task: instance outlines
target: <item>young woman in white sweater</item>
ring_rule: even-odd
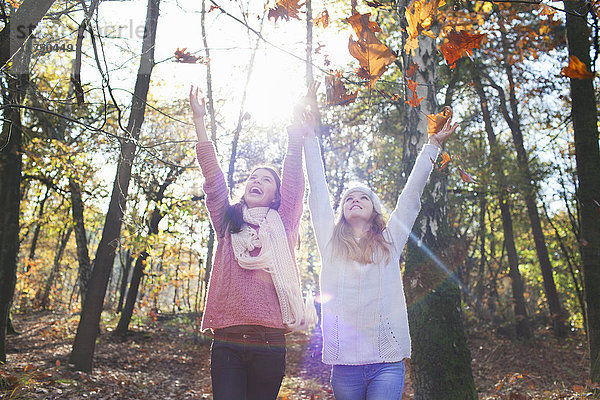
[[[304,146],[309,187],[309,208],[322,263],[320,279],[322,305],[323,363],[332,364],[331,382],[336,400],[385,400],[402,399],[405,372],[403,360],[410,357],[411,347],[406,304],[399,262],[402,252],[420,208],[420,198],[442,143],[455,131],[457,124],[452,125],[450,119],[439,132],[429,138],[429,143],[424,146],[417,160],[387,224],[382,216],[380,200],[370,188],[361,185],[349,187],[343,195],[337,222],[332,208],[318,143],[315,137],[305,137]]]

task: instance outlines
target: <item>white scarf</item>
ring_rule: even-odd
[[[243,204],[243,218],[245,222],[240,232],[231,235],[234,254],[240,266],[245,269],[254,270],[263,270],[271,274],[279,301],[284,325],[291,330],[298,331],[307,329],[318,321],[312,295],[307,296],[306,303],[302,299],[300,283],[294,260],[291,253],[284,226],[279,213],[275,210],[268,207],[258,207],[248,208]],[[256,256],[251,256],[250,252],[256,248],[261,248],[260,253]],[[248,224],[259,226],[258,232]]]

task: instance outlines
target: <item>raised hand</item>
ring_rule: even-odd
[[[458,123],[452,124],[450,117],[446,122],[441,130],[437,133],[429,137],[429,143],[441,147],[442,145],[456,129],[458,127]]]
[[[206,131],[204,120],[206,113],[205,99],[203,97],[200,101],[198,98],[198,88],[192,85],[190,89],[189,97],[190,105],[193,115],[193,120],[198,140],[200,142],[209,140]]]
[[[205,100],[203,97],[200,101],[198,98],[198,88],[192,85],[190,89],[189,99],[190,103],[190,106],[192,110],[194,119],[199,118],[203,118],[206,114]]]
[[[314,81],[309,87],[306,94],[304,95],[294,107],[293,114],[293,120],[292,125],[297,127],[309,125],[313,128],[317,125],[320,119],[320,115],[316,99],[316,94],[321,83]],[[312,116],[308,116],[307,113],[312,113]]]

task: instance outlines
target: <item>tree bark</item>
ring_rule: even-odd
[[[49,299],[51,290],[54,283],[59,273],[61,261],[64,254],[65,249],[70,237],[74,227],[70,226],[65,232],[63,231],[59,240],[59,244],[54,260],[53,267],[44,287],[43,292],[41,292],[40,301],[39,300],[40,307],[45,311],[48,307]]]
[[[581,219],[581,248],[588,333],[590,360],[590,381],[600,383],[600,217],[597,211],[597,202],[600,202],[600,152],[598,140],[597,109],[593,79],[570,79],[572,110],[571,116],[573,124],[578,183],[578,195]],[[587,16],[578,16],[581,10],[589,10],[586,1],[565,1],[567,40],[569,55],[575,56],[590,69],[590,28],[587,24]]]
[[[485,216],[487,209],[487,197],[485,193],[479,192],[480,199],[479,203],[480,211],[479,221],[480,233],[480,257],[477,278],[477,286],[475,291],[476,303],[476,308],[479,313],[483,314],[483,298],[485,291],[486,282],[485,281],[486,251],[486,216]]]
[[[21,48],[54,2],[54,0],[24,0],[9,21],[0,32],[0,68],[4,67]],[[19,74],[28,73],[27,69],[23,69],[18,71],[13,71]]]
[[[37,244],[42,225],[42,220],[44,213],[44,207],[46,202],[50,195],[50,186],[46,186],[46,191],[43,197],[39,203],[38,217],[32,238],[29,255],[29,260],[34,261],[35,255],[37,248]],[[26,270],[30,269],[26,265]]]
[[[131,268],[132,262],[132,258],[130,250],[127,250],[125,257],[126,257],[124,264],[121,262],[123,266],[122,269],[121,284],[119,292],[119,299],[117,308],[115,312],[119,313],[123,311],[123,304],[125,300],[127,291],[127,285],[129,281],[129,276]]]
[[[493,128],[491,116],[490,112],[488,108],[486,95],[483,88],[478,68],[480,66],[472,65],[472,76],[475,89],[480,99],[480,105],[490,148],[490,156],[492,168],[497,179],[499,207],[500,207],[506,248],[509,265],[509,273],[511,280],[513,293],[516,330],[516,335],[522,338],[530,339],[532,335],[524,297],[524,286],[519,267],[519,259],[515,244],[513,226],[508,199],[505,189],[507,186],[506,179],[499,155],[499,148]]]
[[[73,177],[69,177],[69,183],[71,194],[71,206],[73,218],[77,252],[77,257],[79,265],[78,280],[82,308],[84,303],[87,292],[88,283],[90,279],[92,268],[87,242],[84,217],[84,206],[81,195],[81,186]]]
[[[17,259],[19,248],[19,225],[21,193],[22,153],[22,131],[21,112],[19,108],[10,107],[4,108],[4,122],[2,132],[0,136],[0,160],[0,362],[6,362],[6,335],[10,309],[16,283]],[[11,68],[15,72],[13,78],[9,77],[9,91],[5,103],[18,105],[22,103],[29,81],[28,71],[31,54],[31,46],[29,41],[23,51],[18,52],[13,58]],[[0,40],[0,45],[4,44],[4,38]]]
[[[404,278],[408,307],[408,314],[411,331],[412,351],[410,366],[411,376],[417,400],[461,400],[478,399],[472,373],[470,352],[467,345],[461,313],[461,293],[456,276],[459,266],[451,256],[453,250],[447,220],[447,177],[434,171],[422,198],[421,213],[415,224],[407,247]],[[437,52],[434,41],[429,38],[421,37],[413,59],[407,58],[404,65],[410,65],[414,61],[420,66],[415,79],[419,84],[420,95],[425,97],[420,106],[420,112],[416,108],[406,107],[406,115],[404,123],[403,170],[403,178],[407,179],[422,146],[427,140],[427,122],[424,114],[438,113],[434,85],[428,85],[436,82]],[[404,15],[404,10],[399,14]]]
[[[121,142],[121,152],[118,162],[117,171],[101,240],[98,246],[85,302],[82,309],[81,316],[69,361],[75,369],[91,373],[96,339],[99,331],[99,324],[103,306],[104,298],[111,273],[118,244],[131,176],[131,171],[136,148],[136,142],[140,134],[140,129],[144,119],[146,100],[149,89],[151,72],[154,66],[154,47],[159,10],[160,0],[148,0],[148,5],[140,63],[132,101],[132,106],[127,129],[131,136],[131,140]]]

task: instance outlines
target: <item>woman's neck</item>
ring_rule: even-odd
[[[355,219],[357,220],[353,220],[347,221],[352,230],[352,233],[355,238],[361,238],[370,228],[369,222],[361,219]]]

